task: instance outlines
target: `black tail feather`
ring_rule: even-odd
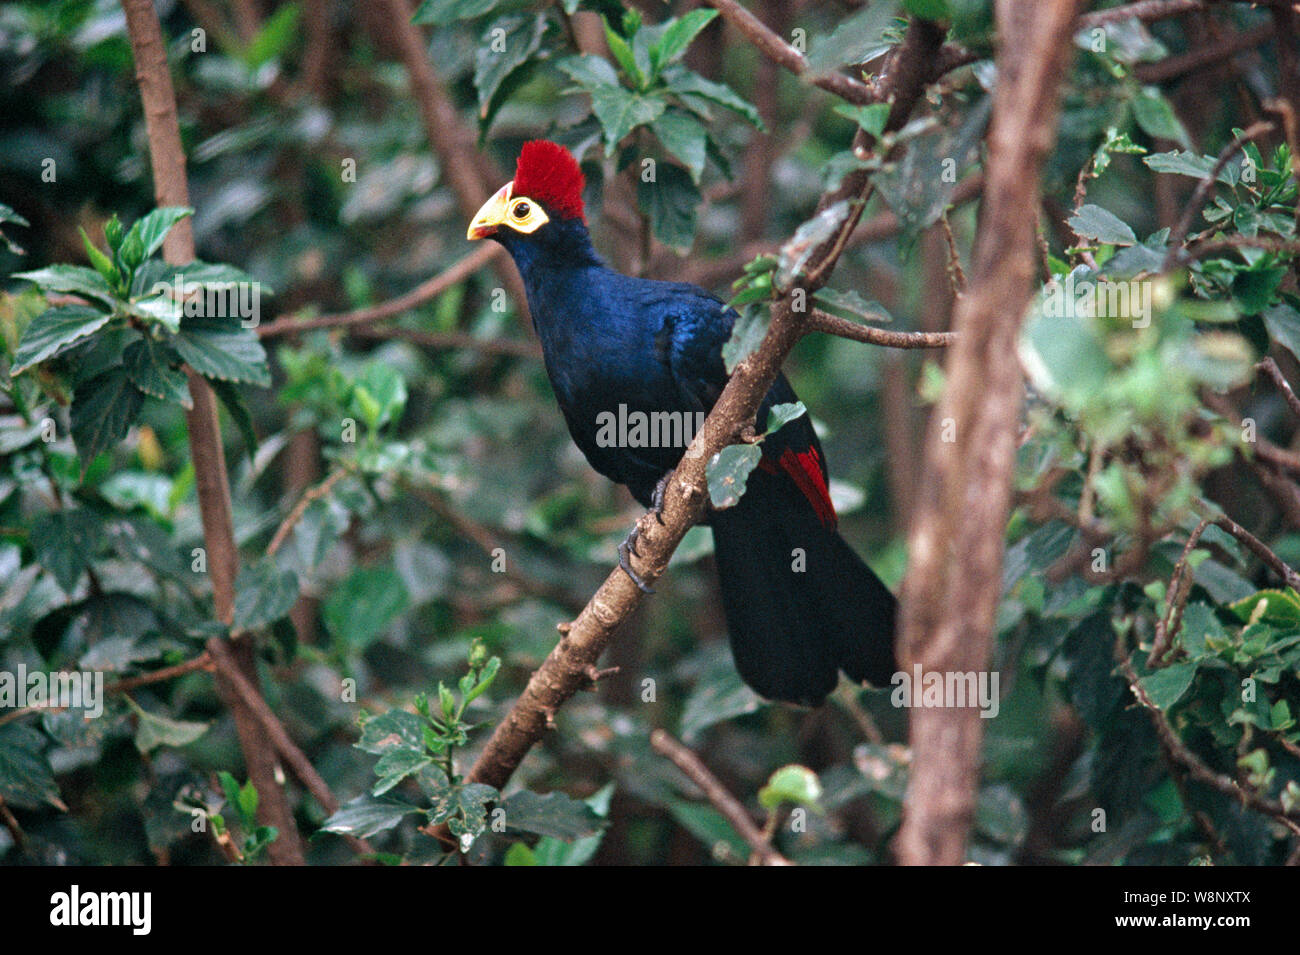
[[[896,668],[893,648],[897,600],[837,532],[822,525],[811,508],[792,498],[780,478],[756,470],[738,506],[711,515],[722,597],[736,666],[745,682],[765,698],[818,706],[835,687],[841,669],[853,680],[887,686]]]

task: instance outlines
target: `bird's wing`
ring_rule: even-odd
[[[726,383],[727,375],[721,349],[730,336],[737,314],[711,295],[693,286],[672,284],[669,298],[673,307],[664,308],[665,321],[656,342],[682,392],[706,411],[711,410]],[[767,472],[789,478],[807,500],[824,526],[834,528],[837,519],[828,488],[828,474],[820,443],[806,413],[767,437],[762,446],[763,456],[759,466]],[[769,410],[776,404],[793,403],[799,399],[783,375],[779,375],[760,407],[754,427],[760,432],[765,428]]]

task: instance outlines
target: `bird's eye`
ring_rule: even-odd
[[[530,205],[526,202],[520,202],[513,207],[512,213],[515,218],[521,220],[527,218],[531,210]]]

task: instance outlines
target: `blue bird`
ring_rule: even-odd
[[[468,229],[469,239],[493,238],[509,251],[521,275],[551,384],[574,441],[597,472],[626,487],[643,506],[659,507],[664,478],[677,464],[693,432],[681,424],[700,421],[714,405],[728,379],[721,353],[737,315],[716,297],[693,285],[628,277],[609,269],[593,249],[583,209],[584,178],[576,159],[561,145],[539,140],[523,144],[515,174],[478,212]],[[792,420],[762,442],[762,458],[737,505],[708,513],[733,658],[743,680],[763,698],[819,706],[834,688],[841,670],[857,683],[888,684],[896,668],[893,650],[896,598],[838,534],[823,451],[807,415]],[[767,393],[754,425],[760,431],[772,406],[798,400],[783,375]],[[620,564],[641,589],[648,589],[626,559],[634,536],[620,548]]]

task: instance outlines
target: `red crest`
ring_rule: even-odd
[[[567,149],[553,142],[542,140],[535,140],[524,143],[519,156],[511,195],[525,196],[541,203],[549,214],[559,217],[584,219],[583,193],[585,178],[577,162]]]

